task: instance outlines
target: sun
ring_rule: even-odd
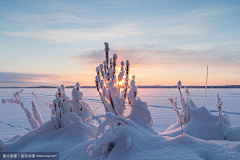
[[[119,81],[116,82],[117,86],[121,87],[119,88],[124,88],[125,85],[125,81],[123,80]]]
[[[122,86],[124,83],[125,82],[122,81],[118,82],[118,85]]]

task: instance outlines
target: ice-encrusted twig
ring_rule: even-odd
[[[109,50],[109,45],[106,41],[104,44],[105,46],[106,60],[106,67],[108,70],[109,59],[109,55],[108,55],[110,48]]]
[[[12,99],[2,99],[2,103],[4,104],[8,102],[12,103],[10,104],[15,103],[21,106],[21,102],[17,99],[16,100]]]
[[[124,99],[123,103],[125,104],[122,105],[125,105],[126,98],[127,96],[127,90],[128,86],[129,74],[129,70],[130,64],[128,60],[126,62],[125,72],[126,71],[125,85],[124,92]]]
[[[116,77],[115,72],[116,74],[116,67],[117,63],[116,65],[117,55],[115,53],[113,56],[113,76],[114,80]]]
[[[174,106],[174,111],[177,113],[179,121],[181,125],[182,135],[183,133],[183,127],[182,129],[183,124],[182,119],[181,119],[179,111],[177,105],[177,98],[176,96],[173,100],[173,98],[168,98],[169,102]]]
[[[112,108],[113,112],[114,110],[115,115],[119,115],[119,114],[115,106],[116,106],[113,100],[113,93],[111,89],[109,89],[108,92],[109,95]]]
[[[240,130],[235,130],[231,132],[225,136],[224,135],[224,140],[228,140],[228,136],[238,131],[240,131]]]
[[[96,87],[96,88],[98,92],[102,102],[105,108],[105,111],[109,112],[108,108],[106,106],[103,95],[102,94],[99,89],[100,85],[99,87],[99,83],[100,79],[98,74],[96,77],[95,83]]]
[[[31,94],[40,100],[44,103],[51,109],[55,108],[53,107],[55,106],[51,103],[45,101],[40,98],[33,92]]]

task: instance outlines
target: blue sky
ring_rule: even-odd
[[[179,0],[167,1],[149,1],[145,0],[131,1],[57,1],[53,0],[33,1],[15,1],[0,1],[0,86],[27,86],[50,85],[58,85],[62,83],[66,85],[74,85],[77,81],[82,85],[94,85],[95,69],[104,59],[104,41],[108,42],[110,46],[110,54],[118,53],[118,65],[121,60],[129,60],[131,64],[130,73],[136,75],[137,85],[175,85],[178,80],[182,80],[183,85],[205,85],[206,71],[206,66],[209,65],[209,85],[221,85],[240,84],[240,1],[183,1]]]

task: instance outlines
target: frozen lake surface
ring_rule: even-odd
[[[165,88],[149,89],[142,88],[138,90],[140,98],[148,103],[154,122],[153,128],[159,133],[164,132],[169,126],[177,121],[177,114],[173,111],[173,107],[168,101],[167,97],[178,97],[178,106],[181,106],[180,98],[179,97],[179,93],[177,89],[163,89]],[[6,140],[18,134],[23,135],[29,131],[31,127],[25,114],[23,110],[19,105],[10,103],[4,104],[0,103],[0,139]],[[216,95],[218,92],[223,102],[223,107],[222,105],[223,112],[227,114],[231,120],[232,126],[240,126],[240,89],[208,89],[207,91],[206,106],[213,114],[217,114],[217,108],[215,107],[216,101]],[[39,110],[42,115],[43,119],[46,121],[50,120],[50,109],[42,102],[31,94],[33,92],[39,96],[42,99],[48,102],[52,102],[55,98],[56,89],[29,89],[24,89],[24,92],[20,94],[25,107],[31,109],[31,101],[34,100],[37,105]],[[89,103],[94,110],[97,115],[104,113],[104,109],[96,89],[89,89],[85,88],[80,90],[83,92],[85,101]],[[203,89],[189,89],[192,99],[198,107],[203,106],[204,102],[205,90]],[[13,93],[21,89],[0,89],[0,99],[7,98],[13,98]],[[66,94],[71,98],[71,89],[66,89]],[[127,105],[127,109],[124,114],[127,114],[131,111]],[[182,95],[186,98],[185,94]],[[182,92],[185,92],[183,88]]]

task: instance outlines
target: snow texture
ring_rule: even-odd
[[[220,159],[238,159],[240,155],[240,142],[233,143],[228,141],[207,141],[193,137],[187,134],[180,135],[173,137],[159,135],[155,135],[145,131],[145,130],[137,124],[116,126],[111,132],[104,134],[96,140],[97,139],[92,139],[94,132],[91,127],[79,120],[78,120],[64,128],[56,130],[44,127],[50,122],[45,124],[39,128],[31,131],[25,135],[20,137],[12,143],[6,143],[3,152],[29,152],[33,151],[44,152],[55,151],[60,153],[60,159],[82,159],[87,160],[94,159],[98,160],[102,158],[107,160],[114,159],[118,160],[123,159],[127,160],[138,159],[159,159],[160,156],[163,159]],[[113,142],[115,143],[112,149],[109,144]],[[93,155],[89,157],[87,150]]]

